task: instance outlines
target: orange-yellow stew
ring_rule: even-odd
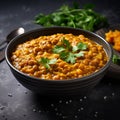
[[[78,35],[58,33],[59,34],[55,34],[47,36],[41,36],[35,39],[32,39],[23,43],[18,45],[15,50],[12,54],[11,59],[13,66],[24,73],[28,74],[28,75],[44,79],[53,80],[66,80],[76,78],[80,78],[84,76],[86,76],[93,73],[97,71],[105,65],[108,59],[108,57],[102,46],[94,42],[82,35]]]

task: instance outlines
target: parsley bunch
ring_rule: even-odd
[[[86,44],[81,42],[79,43],[75,46],[71,46],[69,41],[64,38],[62,38],[61,43],[61,45],[57,45],[53,48],[53,52],[60,55],[60,58],[65,61],[69,63],[73,63],[72,64],[76,62],[76,58],[79,57],[83,57],[84,55],[83,50],[86,50],[87,49],[87,45]]]
[[[73,7],[69,7],[68,5],[64,5],[62,6],[57,10],[52,13],[46,15],[42,13],[41,13],[36,16],[35,17],[35,23],[38,24],[42,25],[43,26],[65,26],[69,27],[80,28],[85,30],[94,31],[102,27],[104,27],[108,25],[108,22],[106,17],[94,11],[92,7],[86,5],[87,7],[82,8],[84,9],[80,9],[79,10],[78,5],[74,5]]]

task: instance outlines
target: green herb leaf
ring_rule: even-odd
[[[65,48],[69,50],[72,46],[71,47],[70,42],[63,37],[62,40],[62,44]]]
[[[79,42],[77,46],[79,50],[86,50],[87,49],[87,45],[84,43],[80,42],[80,44]]]
[[[84,55],[83,49],[84,50],[86,50],[88,46],[87,45],[87,44],[81,42],[76,45],[78,46],[71,46],[70,42],[66,39],[64,38],[62,38],[61,42],[61,46],[57,46],[57,45],[53,48],[53,52],[59,54],[61,59],[69,63],[73,63],[71,64],[75,63],[76,59],[76,57],[83,57]],[[79,53],[78,51],[79,49]],[[81,50],[83,51],[80,51]]]
[[[53,49],[53,52],[56,53],[60,53],[65,50],[65,48],[61,46],[56,45]]]
[[[49,64],[54,64],[58,61],[57,60],[55,57],[54,59],[50,59],[49,62]]]
[[[77,46],[73,46],[72,49],[73,52],[75,52],[79,49],[78,48]]]
[[[73,46],[73,52],[75,52],[79,50],[86,50],[88,46],[86,46],[88,45],[82,42],[81,42],[76,45],[78,46]]]
[[[42,57],[38,62],[39,63],[40,63],[46,67],[44,68],[50,69],[50,64],[55,64],[57,60],[56,58],[52,59],[50,59]]]
[[[116,55],[113,55],[113,56],[112,60],[114,64],[116,64],[120,65],[120,57]]]
[[[83,57],[84,56],[84,52],[82,51],[78,52],[80,53],[73,54],[77,57]]]
[[[100,28],[108,26],[108,22],[106,17],[100,14],[99,14],[93,10],[93,5],[91,4],[88,5],[88,4],[84,7],[82,8],[84,9],[79,9],[77,3],[76,5],[74,2],[73,7],[69,7],[68,5],[63,5],[57,10],[52,13],[48,14],[49,15],[41,14],[41,13],[36,16],[35,17],[35,23],[38,24],[45,26],[66,26],[70,27],[79,28],[91,31],[94,31]]]
[[[63,51],[65,52],[61,52],[60,54],[60,58],[64,60],[66,59],[69,53],[70,52]]]
[[[72,63],[75,63],[75,58],[76,58],[74,54],[70,52],[65,60],[66,62],[74,64]]]

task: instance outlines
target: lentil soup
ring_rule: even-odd
[[[91,74],[98,71],[100,69],[107,63],[108,59],[108,57],[102,46],[93,41],[81,34],[82,35],[74,35],[70,33],[70,34],[57,33],[57,34],[50,35],[46,36],[41,36],[37,38],[33,39],[30,40],[18,45],[12,55],[11,59],[13,66],[22,72],[35,77],[50,80],[65,80],[76,78],[80,78]]]

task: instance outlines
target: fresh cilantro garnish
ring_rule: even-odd
[[[86,5],[81,9],[80,10],[77,3],[72,7],[71,7],[67,5],[63,5],[57,10],[51,13],[46,15],[42,13],[38,14],[40,15],[35,16],[35,23],[38,24],[45,26],[66,26],[71,27],[84,29],[85,30],[94,31],[103,27],[104,27],[108,26],[108,22],[106,17],[98,13],[93,10],[93,5]]]
[[[76,56],[74,57],[83,57],[84,56],[84,52],[82,51],[81,51],[78,53],[73,54]]]
[[[73,47],[69,44],[71,43],[63,37],[61,40],[61,45],[57,45],[53,48],[53,52],[55,53],[59,53],[58,54],[64,51],[68,51]]]
[[[50,65],[53,64],[55,64],[57,60],[56,58],[52,59],[50,59],[42,57],[38,62],[39,63],[40,63],[44,66],[46,67],[44,68],[50,69]]]
[[[58,45],[54,47],[53,52],[56,53],[60,53],[66,49],[62,46],[58,46]]]
[[[58,46],[57,44],[53,49],[53,52],[60,55],[60,58],[65,61],[69,63],[73,63],[72,64],[76,62],[76,58],[81,57],[85,56],[84,55],[83,50],[87,50],[87,44],[81,42],[79,43],[75,46],[71,46],[70,42],[66,39],[64,38],[62,38],[61,43],[62,44]]]
[[[63,37],[61,41],[64,47],[69,50],[69,48],[70,50],[72,46],[71,46],[69,41]]]
[[[75,63],[75,58],[77,57],[75,57],[74,53],[69,52],[67,56],[66,57],[65,61],[69,63],[73,63],[71,64]]]
[[[86,50],[87,49],[87,45],[84,43],[81,42],[76,45],[78,46],[73,46],[73,51],[75,52],[79,50]]]
[[[117,55],[113,55],[113,56],[112,60],[114,64],[116,64],[120,65],[120,57]]]

